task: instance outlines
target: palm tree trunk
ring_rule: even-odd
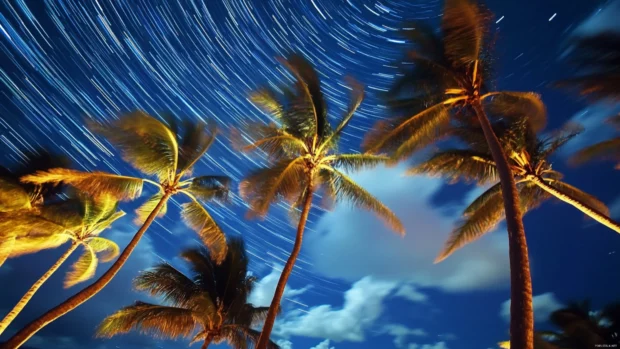
[[[535,184],[545,191],[558,199],[567,203],[578,209],[593,219],[620,234],[620,224],[611,219],[610,218],[584,203],[566,194],[559,191],[552,186],[548,184],[543,180],[537,177],[533,177],[532,180]]]
[[[271,334],[279,308],[280,302],[282,297],[289,277],[291,273],[301,248],[306,222],[312,205],[313,191],[312,185],[309,184],[300,218],[298,225],[293,249],[285,265],[277,285],[277,287],[265,320],[262,331],[255,349],[266,349],[269,343]]]
[[[14,349],[18,348],[37,332],[51,322],[62,316],[77,307],[91,298],[105,287],[116,275],[125,263],[150,225],[155,219],[159,212],[170,197],[171,193],[165,193],[161,200],[149,215],[144,223],[111,267],[98,279],[93,283],[65,301],[47,312],[37,319],[33,321],[23,328],[7,341],[2,347],[2,349]]]
[[[38,279],[22,297],[10,312],[5,317],[0,323],[0,334],[2,334],[10,324],[24,308],[38,290],[54,273],[67,259],[76,249],[80,244],[73,242],[69,249],[65,251],[57,261]]]
[[[201,349],[207,349],[211,342],[213,338],[209,333],[206,337],[204,342],[202,346],[201,345]]]
[[[511,281],[510,332],[511,349],[533,349],[534,326],[532,296],[532,288],[527,245],[520,207],[519,197],[512,171],[510,170],[507,159],[486,115],[480,101],[477,101],[473,106],[483,131],[498,172],[503,197],[508,235]]]

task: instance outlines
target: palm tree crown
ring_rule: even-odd
[[[105,319],[99,327],[98,336],[107,337],[128,332],[135,329],[159,338],[192,338],[192,343],[201,342],[204,349],[210,342],[217,343],[227,342],[234,348],[247,348],[249,343],[256,343],[260,333],[250,328],[264,318],[268,308],[256,307],[248,303],[248,297],[257,278],[248,275],[248,260],[242,239],[231,239],[226,257],[221,264],[217,264],[207,249],[191,249],[184,251],[181,255],[188,264],[192,274],[188,276],[166,263],[161,264],[149,271],[144,272],[134,280],[134,286],[138,290],[163,299],[164,305],[140,302],[122,309]],[[275,349],[278,347],[272,341],[269,348]]]

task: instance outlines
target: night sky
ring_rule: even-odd
[[[260,86],[278,86],[292,79],[274,57],[301,52],[319,70],[332,117],[338,119],[348,100],[343,78],[349,74],[365,84],[367,96],[343,140],[341,149],[358,150],[363,133],[376,121],[390,115],[378,96],[394,81],[394,64],[408,44],[396,33],[405,21],[426,20],[438,25],[443,2],[427,0],[87,0],[3,0],[0,4],[0,164],[9,165],[23,160],[24,152],[41,147],[69,155],[77,169],[136,174],[108,145],[102,145],[84,128],[84,118],[108,119],[139,108],[155,115],[166,112],[193,119],[215,119],[223,132],[195,172],[230,175],[236,182],[261,160],[234,152],[227,138],[229,128],[248,120],[267,119],[248,99],[248,92]],[[508,339],[507,302],[509,295],[507,244],[504,226],[435,266],[431,263],[464,207],[483,189],[462,184],[450,185],[439,179],[402,176],[405,165],[358,173],[353,177],[395,211],[407,226],[407,237],[399,238],[369,214],[338,205],[331,213],[313,209],[301,255],[288,286],[273,336],[283,349],[403,348],[408,349],[483,349],[497,347],[496,342]],[[564,172],[566,181],[602,199],[620,219],[620,188],[611,163],[597,163],[577,168],[565,166],[567,156],[582,145],[612,135],[600,122],[617,108],[607,105],[589,105],[577,96],[548,87],[552,81],[573,74],[562,58],[570,36],[608,29],[620,30],[620,1],[606,3],[592,0],[488,0],[498,29],[496,77],[500,89],[539,92],[547,105],[550,131],[571,120],[583,123],[588,129],[554,158],[554,169]],[[548,329],[547,314],[570,301],[590,299],[595,309],[620,298],[620,237],[564,203],[549,201],[525,217],[534,288],[537,329]],[[94,328],[108,314],[145,296],[131,291],[131,280],[138,272],[164,260],[181,267],[178,252],[197,243],[196,235],[180,222],[178,209],[172,209],[152,226],[124,269],[104,291],[65,317],[48,326],[27,344],[34,348],[184,348],[188,342],[158,341],[135,333],[106,340],[93,339]],[[246,205],[236,195],[231,206],[212,206],[215,217],[229,236],[243,236],[252,260],[251,271],[261,279],[251,301],[257,305],[267,305],[295,236],[284,206],[275,208],[264,221],[245,220]],[[0,270],[0,313],[4,314],[63,251],[65,247],[8,261]],[[68,262],[39,292],[0,340],[82,288],[61,289]],[[129,215],[104,234],[124,247],[137,228]],[[131,213],[138,203],[125,203],[121,209]],[[101,263],[97,276],[108,267]]]

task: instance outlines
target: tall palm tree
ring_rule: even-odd
[[[106,193],[118,199],[132,199],[140,196],[144,182],[153,184],[158,188],[158,192],[137,209],[138,220],[142,225],[111,267],[95,282],[29,324],[6,342],[5,348],[17,348],[44,326],[83,303],[100,291],[112,280],[125,263],[152,222],[166,212],[166,204],[171,196],[180,193],[191,200],[187,203],[183,204],[181,214],[188,225],[195,230],[217,260],[222,260],[226,254],[226,245],[225,236],[201,202],[217,199],[225,199],[227,195],[229,178],[221,176],[199,176],[186,179],[194,166],[206,152],[215,139],[216,128],[200,122],[182,127],[175,125],[168,126],[143,112],[134,112],[106,125],[90,123],[91,129],[104,136],[108,141],[119,149],[124,159],[145,175],[154,176],[157,180],[118,175],[104,172],[84,172],[61,168],[44,171],[23,178],[24,182],[37,184],[50,183],[65,183],[93,196],[97,196]]]
[[[246,135],[237,134],[237,143],[244,143],[240,138],[250,139],[250,144],[242,147],[243,151],[263,150],[268,156],[270,164],[251,173],[240,183],[240,194],[249,202],[251,215],[265,217],[271,204],[282,199],[292,202],[292,209],[300,214],[294,246],[281,275],[263,329],[257,349],[265,349],[286,284],[301,248],[304,230],[314,194],[321,190],[327,199],[346,200],[359,207],[372,211],[383,219],[393,229],[404,235],[404,229],[398,218],[384,205],[351,179],[343,170],[356,170],[372,167],[386,161],[388,157],[362,154],[338,154],[337,149],[338,139],[363,99],[363,87],[354,82],[350,82],[352,97],[348,109],[339,124],[333,130],[328,120],[326,103],[323,97],[317,72],[305,59],[297,55],[292,55],[287,59],[279,60],[291,71],[297,82],[290,88],[284,88],[284,100],[280,99],[273,90],[261,89],[251,95],[253,102],[272,115],[278,123],[265,124],[253,123],[246,130]]]
[[[65,228],[61,231],[51,235],[27,237],[22,237],[16,241],[9,256],[14,257],[43,249],[41,245],[49,246],[51,239],[56,243],[71,241],[71,245],[61,256],[30,288],[22,297],[10,312],[0,322],[0,335],[4,331],[23,309],[38,290],[71,255],[78,247],[83,246],[84,252],[72,266],[72,270],[67,276],[64,283],[65,289],[87,280],[94,276],[99,261],[108,262],[114,259],[119,253],[119,247],[113,241],[99,236],[101,232],[111,226],[114,222],[125,214],[123,211],[117,211],[117,201],[108,196],[103,196],[95,200],[84,197],[79,204],[81,212],[69,206],[75,206],[75,202],[67,202],[57,205],[42,207],[39,214],[43,218]]]
[[[577,76],[557,82],[557,86],[564,88],[576,89],[580,94],[586,96],[595,101],[607,101],[616,102],[620,101],[620,34],[612,32],[605,32],[595,35],[575,38],[569,57],[571,61],[577,69]],[[608,159],[617,162],[616,169],[620,169],[620,137],[596,143],[581,150],[571,160],[576,164],[595,159]],[[620,114],[608,120],[620,131]]]
[[[133,279],[136,290],[147,292],[150,296],[162,297],[165,304],[155,304],[139,302],[118,311],[105,319],[100,325],[97,333],[99,337],[110,337],[135,330],[161,338],[192,338],[191,343],[203,342],[201,348],[206,349],[210,343],[228,342],[235,349],[246,349],[249,343],[256,344],[261,333],[250,328],[263,320],[267,311],[267,307],[255,307],[247,301],[257,278],[248,275],[248,260],[242,239],[231,239],[225,261],[219,265],[207,249],[189,249],[181,253],[193,274],[186,275],[165,262]],[[269,349],[277,349],[277,345],[270,341]]]
[[[539,129],[544,125],[544,105],[534,93],[492,91],[489,77],[491,69],[490,13],[473,0],[445,0],[440,36],[430,27],[419,22],[404,32],[415,45],[415,51],[410,52],[403,66],[404,70],[390,93],[391,97],[390,105],[398,112],[408,111],[406,116],[380,122],[367,134],[363,148],[370,153],[391,152],[396,160],[404,159],[417,150],[447,135],[451,125],[455,121],[480,124],[498,171],[503,195],[509,239],[511,271],[511,339],[514,347],[521,349],[533,349],[533,313],[528,253],[517,189],[500,142],[493,132],[485,107],[493,106],[504,110],[503,117],[513,117],[516,110],[528,109],[532,127]]]
[[[514,123],[500,138],[508,158],[510,168],[516,180],[522,211],[525,212],[540,205],[544,200],[553,197],[570,204],[598,222],[620,233],[620,224],[609,218],[609,210],[606,205],[591,195],[562,181],[562,174],[552,169],[550,158],[556,151],[578,133],[577,129],[567,129],[548,138],[540,139],[523,123]],[[497,167],[480,131],[469,128],[462,133],[460,129],[455,132],[464,134],[470,143],[468,148],[447,149],[436,152],[430,158],[409,170],[407,174],[426,174],[444,177],[453,180],[461,179],[474,180],[481,184],[495,183],[470,204],[463,213],[464,222],[452,232],[451,236],[435,262],[441,261],[458,249],[493,229],[504,217],[504,209],[501,196],[502,188],[498,181]]]

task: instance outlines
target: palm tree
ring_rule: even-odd
[[[14,257],[35,251],[39,251],[50,245],[50,239],[55,244],[71,241],[71,245],[51,267],[36,281],[0,323],[0,335],[4,331],[23,309],[38,290],[80,245],[85,251],[72,266],[72,270],[67,276],[64,283],[65,289],[87,280],[94,276],[99,261],[108,262],[114,259],[119,253],[119,247],[113,241],[99,236],[101,232],[111,226],[113,222],[126,214],[122,211],[117,211],[117,201],[108,196],[103,196],[96,200],[84,197],[80,203],[81,213],[69,206],[74,206],[75,202],[65,202],[61,204],[41,207],[39,214],[45,219],[64,228],[62,232],[50,235],[27,237],[22,237],[16,240],[9,257]]]
[[[246,349],[249,343],[256,343],[260,335],[252,326],[263,320],[267,311],[267,307],[255,307],[247,301],[257,278],[248,275],[248,260],[242,239],[231,239],[225,261],[219,265],[208,250],[195,248],[184,251],[182,255],[193,274],[188,276],[166,263],[161,264],[149,271],[144,272],[134,280],[134,285],[137,290],[147,292],[150,296],[163,297],[164,305],[139,302],[118,311],[105,319],[98,328],[97,336],[107,338],[135,330],[161,338],[192,338],[191,343],[202,342],[202,349],[207,348],[210,343],[228,342],[235,349]],[[270,341],[269,349],[278,349],[277,345]]]
[[[582,302],[575,302],[562,309],[557,310],[551,314],[549,320],[556,327],[561,331],[550,332],[555,336],[551,342],[567,349],[583,349],[595,347],[605,344],[618,344],[618,340],[613,339],[612,334],[607,326],[605,326],[603,312],[592,312],[588,301]]]
[[[544,106],[537,95],[532,93],[492,91],[489,78],[491,67],[490,13],[473,0],[445,0],[443,15],[441,19],[441,36],[428,26],[421,23],[414,24],[404,32],[415,45],[415,51],[410,52],[403,65],[404,71],[390,93],[391,97],[390,105],[398,112],[406,111],[406,116],[380,122],[367,134],[363,148],[370,153],[391,152],[396,160],[405,159],[415,151],[447,135],[453,122],[477,123],[481,127],[495,163],[502,188],[509,237],[511,272],[511,339],[514,347],[521,349],[533,349],[533,315],[530,274],[526,240],[516,185],[500,143],[493,131],[484,107],[492,107],[504,110],[503,117],[511,117],[524,114],[515,112],[527,109],[532,127],[539,129],[544,125]]]
[[[402,234],[405,230],[398,218],[384,205],[340,170],[356,170],[372,167],[386,161],[388,157],[362,154],[339,154],[336,147],[340,136],[363,99],[363,87],[351,81],[352,98],[348,109],[339,124],[333,130],[328,120],[326,104],[322,94],[318,74],[302,56],[292,55],[287,59],[280,60],[292,73],[297,81],[292,88],[284,88],[285,99],[281,101],[273,90],[261,89],[251,95],[252,101],[274,117],[279,122],[266,125],[257,123],[249,125],[245,135],[237,134],[237,143],[244,143],[240,138],[250,139],[250,144],[242,147],[243,151],[263,150],[268,156],[270,164],[251,173],[240,183],[240,195],[249,202],[251,215],[265,217],[271,204],[282,199],[292,202],[292,209],[300,214],[294,246],[280,277],[263,329],[257,349],[265,349],[286,284],[301,248],[304,230],[314,194],[321,189],[326,199],[347,200],[359,207],[372,211],[385,220],[390,227]]]
[[[558,81],[555,86],[566,88],[576,89],[582,95],[586,96],[595,101],[607,101],[616,102],[620,101],[620,34],[611,32],[604,32],[596,35],[577,38],[571,50],[571,61],[577,69],[578,73],[576,77]],[[609,159],[617,162],[616,169],[620,169],[620,137],[596,143],[578,152],[571,160],[576,164],[595,159]],[[620,131],[620,114],[608,120]]]
[[[148,179],[125,176],[103,172],[83,172],[75,170],[60,168],[43,171],[22,178],[24,182],[37,184],[50,183],[65,183],[93,196],[97,196],[106,193],[118,199],[132,199],[140,196],[144,182],[153,184],[158,188],[158,192],[137,209],[138,221],[143,224],[109,270],[92,284],[26,326],[6,342],[5,348],[17,348],[44,326],[83,303],[100,291],[111,281],[125,263],[152,222],[166,212],[166,204],[170,196],[181,193],[191,200],[187,203],[183,204],[181,214],[188,225],[195,230],[217,260],[222,260],[226,254],[226,241],[223,233],[201,202],[216,199],[223,199],[227,197],[229,178],[221,176],[201,176],[185,179],[213,142],[216,134],[216,128],[201,122],[183,127],[176,125],[167,126],[144,112],[135,112],[105,125],[90,123],[91,129],[101,134],[121,151],[123,159],[145,175],[157,177],[156,181]]]
[[[606,205],[594,197],[562,181],[562,174],[552,169],[549,158],[562,146],[579,133],[577,129],[567,129],[546,139],[537,138],[525,123],[514,123],[500,138],[508,157],[510,169],[515,177],[520,198],[521,208],[524,213],[540,205],[544,200],[553,197],[570,204],[592,218],[615,231],[620,233],[620,225],[609,218],[609,210]],[[444,177],[453,180],[463,179],[476,181],[480,184],[495,183],[470,204],[463,213],[465,220],[452,233],[443,250],[437,258],[436,262],[442,261],[459,248],[477,239],[494,228],[505,217],[501,194],[502,190],[501,185],[497,182],[498,178],[496,165],[480,131],[470,128],[465,130],[456,128],[455,133],[463,134],[469,142],[469,147],[465,149],[460,148],[438,151],[425,161],[407,171],[408,174],[425,174]]]

